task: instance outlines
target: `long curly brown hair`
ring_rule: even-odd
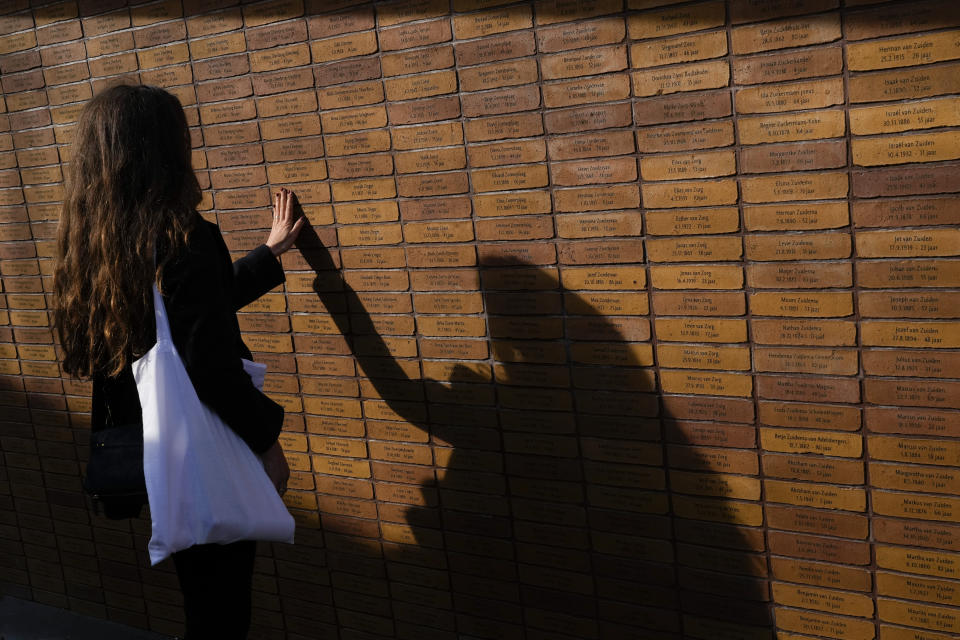
[[[64,353],[63,368],[68,373],[85,379],[97,375],[115,376],[152,346],[154,331],[151,282],[160,283],[164,266],[184,245],[198,217],[195,208],[201,199],[200,187],[192,169],[190,133],[180,102],[170,93],[154,87],[120,85],[101,92],[87,104],[79,118],[66,185],[66,195],[59,223],[54,281],[54,321]]]

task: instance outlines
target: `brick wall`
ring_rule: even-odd
[[[2,1],[0,13],[0,592],[174,634],[181,630],[180,598],[170,566],[147,567],[148,520],[111,522],[90,513],[79,490],[89,424],[89,385],[60,376],[48,315],[53,240],[74,123],[85,99],[114,82],[141,82],[166,87],[185,104],[206,217],[217,222],[238,256],[266,238],[271,190],[283,185],[297,191],[313,226],[283,261],[288,281],[239,315],[246,341],[270,370],[266,388],[288,410],[282,441],[294,472],[286,499],[299,524],[297,545],[261,545],[254,584],[254,638],[619,640],[807,638],[945,640],[960,632],[960,229],[960,7],[953,1],[737,0],[677,3],[666,0],[415,0],[377,4],[328,0]]]

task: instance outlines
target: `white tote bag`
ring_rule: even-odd
[[[295,523],[266,473],[261,461],[248,445],[199,399],[173,343],[162,297],[154,285],[153,290],[156,321],[157,342],[150,351],[132,364],[143,414],[144,446],[144,471],[152,524],[152,535],[148,547],[151,564],[156,564],[171,554],[197,544],[258,540],[293,542]],[[262,385],[265,366],[244,360],[245,369]]]

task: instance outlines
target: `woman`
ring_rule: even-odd
[[[293,216],[293,194],[284,189],[274,197],[273,226],[265,243],[231,266],[229,253],[217,226],[207,222],[195,211],[202,194],[192,168],[190,132],[178,99],[161,89],[143,86],[115,86],[90,100],[78,122],[60,224],[54,278],[54,320],[63,351],[63,368],[68,374],[93,380],[92,431],[113,427],[142,429],[141,408],[130,364],[149,350],[156,341],[151,286],[155,282],[163,296],[174,343],[200,399],[263,458],[268,475],[282,494],[290,472],[277,440],[283,420],[283,408],[258,390],[244,370],[240,359],[252,357],[242,341],[235,311],[285,280],[278,257],[292,245],[304,221]],[[184,598],[188,638],[245,638],[249,626],[250,590],[256,542],[243,541],[227,545],[197,545],[173,555]],[[140,513],[142,499],[110,505],[110,517],[132,517]]]

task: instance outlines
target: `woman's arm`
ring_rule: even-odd
[[[233,262],[234,286],[231,304],[231,308],[236,311],[256,300],[269,291],[284,282],[285,278],[283,270],[278,259],[267,245],[261,245],[249,253]]]
[[[278,259],[280,255],[291,247],[306,219],[295,214],[295,195],[287,189],[282,189],[274,197],[272,229],[266,242],[233,263],[235,287],[234,291],[233,308],[237,310],[255,300],[284,281],[283,270]]]

